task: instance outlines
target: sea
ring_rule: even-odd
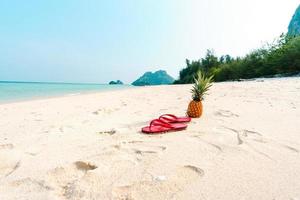
[[[120,85],[98,84],[76,83],[60,83],[38,82],[26,82],[4,81],[0,81],[0,103],[6,103],[10,102],[23,101],[27,100],[44,98],[60,96],[76,95],[85,93],[89,93],[105,91],[119,90],[129,88],[134,86],[128,85]]]

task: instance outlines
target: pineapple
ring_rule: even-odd
[[[213,76],[207,77],[206,77],[202,74],[200,70],[197,72],[197,76],[194,77],[194,84],[192,90],[191,88],[192,98],[193,100],[189,103],[187,113],[188,116],[194,118],[199,118],[202,114],[203,107],[202,102],[202,101],[204,98],[204,96],[212,85],[212,80]]]

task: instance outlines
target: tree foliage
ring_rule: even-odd
[[[289,36],[282,34],[280,37],[270,44],[266,44],[266,45],[249,53],[243,57],[238,57],[234,58],[229,55],[225,55],[218,58],[212,50],[208,50],[204,58],[194,61],[186,60],[186,67],[179,72],[179,79],[174,82],[176,84],[193,83],[193,77],[199,69],[206,75],[213,75],[215,81],[220,81],[244,79],[263,77],[270,77],[279,74],[295,74],[300,72],[300,36]]]

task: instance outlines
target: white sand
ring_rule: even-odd
[[[247,82],[216,83],[204,103],[204,114],[201,119],[193,119],[187,130],[159,135],[144,135],[138,131],[153,118],[165,113],[184,115],[190,96],[189,91],[190,85],[147,87],[117,91],[14,103],[0,105],[0,200],[23,200],[88,199],[159,199],[227,199],[231,200],[252,199],[300,200],[300,78],[285,79]]]

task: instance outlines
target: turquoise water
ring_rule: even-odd
[[[38,98],[53,97],[55,96],[72,95],[90,92],[106,91],[113,90],[117,90],[132,87],[128,85],[118,85],[96,84],[88,84],[66,83],[51,83],[29,82],[14,82],[0,81],[0,103],[7,102],[27,100]]]

